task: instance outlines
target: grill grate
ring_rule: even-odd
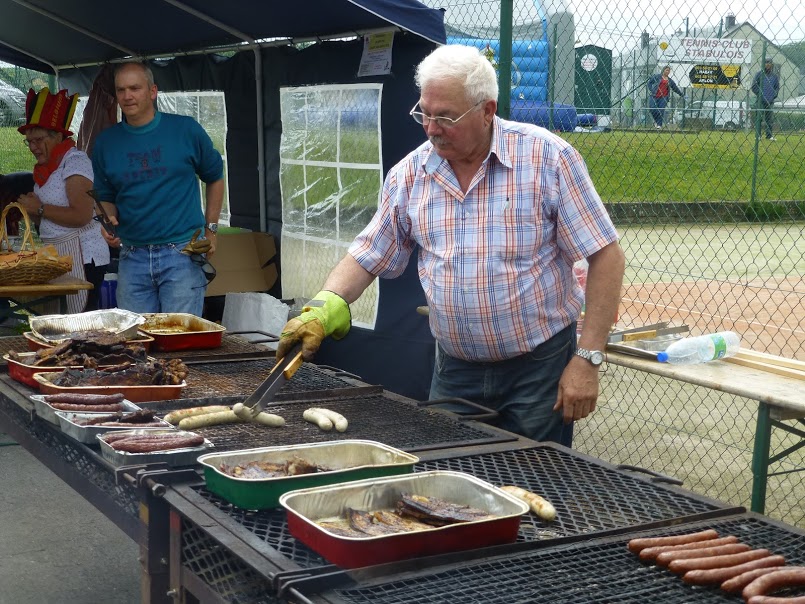
[[[189,399],[231,396],[248,396],[266,379],[276,361],[273,357],[258,360],[225,362],[191,365],[187,379],[188,386],[183,390],[182,396]],[[318,368],[313,364],[303,363],[292,379],[285,383],[279,392],[277,397],[299,398],[298,394],[303,393],[310,398],[310,391],[327,391],[355,387],[355,383],[334,376]]]
[[[552,522],[545,522],[532,513],[523,517],[518,539],[524,541],[554,538],[638,525],[717,510],[724,507],[663,488],[563,451],[548,446],[525,449],[433,460],[416,465],[417,471],[448,470],[466,472],[497,486],[516,485],[542,495],[557,508],[557,519]]]
[[[273,596],[274,591],[270,583],[263,578],[255,571],[230,553],[226,548],[219,544],[193,524],[182,520],[182,565],[203,580],[210,589],[224,597],[225,601],[234,604],[248,603],[253,604],[274,604],[279,601]]]
[[[379,441],[396,448],[409,451],[502,441],[515,439],[503,433],[479,424],[462,422],[440,412],[418,407],[414,403],[398,398],[382,394],[333,399],[315,403],[311,400],[276,402],[266,410],[286,418],[286,425],[279,429],[251,423],[229,424],[193,430],[212,441],[216,451],[221,451],[268,446],[276,446],[350,439],[365,439]],[[344,415],[351,423],[345,433],[323,431],[302,419],[303,411],[314,404],[332,409]],[[188,406],[169,401],[146,405],[160,413]],[[235,401],[227,400],[227,405]]]
[[[17,352],[29,352],[27,341],[24,336],[9,336],[7,337],[0,337],[0,357],[1,357],[12,351]],[[3,365],[3,370],[7,369],[7,366]]]
[[[522,518],[519,541],[534,541],[575,535],[672,519],[717,509],[713,504],[642,481],[570,453],[544,446],[529,449],[480,454],[418,463],[415,471],[438,470],[451,470],[467,472],[496,485],[515,484],[542,494],[554,503],[558,512],[557,519],[551,523],[544,522],[531,513]],[[289,535],[284,511],[278,510],[249,512],[232,505],[203,488],[198,488],[198,493],[213,505],[230,516],[248,531],[258,536],[302,568],[323,565],[326,561]]]
[[[644,604],[648,602],[679,603],[736,603],[740,598],[723,593],[718,587],[695,587],[685,584],[680,577],[663,568],[643,564],[624,547],[629,538],[622,537],[595,543],[587,543],[524,552],[473,562],[465,562],[443,571],[402,579],[375,580],[371,586],[335,590],[325,595],[327,601],[355,604],[402,604],[422,602],[504,604],[519,602]],[[786,557],[789,565],[805,564],[805,536],[756,517],[743,516],[738,519],[710,521],[705,526],[716,529],[721,535],[734,535],[754,548],[767,548]],[[681,534],[704,528],[690,526],[654,531],[654,535]]]

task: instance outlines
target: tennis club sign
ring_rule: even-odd
[[[752,40],[729,38],[704,38],[687,37],[683,38],[675,38],[659,39],[657,47],[657,60],[662,63],[674,62],[679,63],[724,64],[747,64],[752,62]]]

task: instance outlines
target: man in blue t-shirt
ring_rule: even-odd
[[[207,282],[203,256],[183,252],[197,230],[203,229],[210,246],[206,254],[208,260],[215,251],[215,239],[224,193],[223,160],[204,130],[193,118],[159,112],[155,108],[157,89],[150,68],[138,61],[120,64],[115,71],[115,92],[125,120],[98,135],[93,151],[94,189],[116,228],[114,236],[104,231],[104,236],[111,247],[120,247],[117,298],[118,307],[135,312],[183,312],[201,316]],[[206,209],[202,211],[198,177],[206,184]],[[207,246],[195,241],[190,247],[201,250]]]
[[[779,93],[780,82],[779,77],[774,71],[774,64],[772,58],[766,58],[764,65],[764,69],[755,75],[751,87],[751,91],[758,96],[759,104],[758,108],[762,110],[763,121],[765,125],[765,135],[768,140],[776,140],[773,135],[773,126],[774,118],[772,108],[775,100]]]

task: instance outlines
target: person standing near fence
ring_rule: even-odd
[[[772,58],[767,58],[764,65],[764,69],[758,72],[755,76],[751,87],[751,91],[758,96],[758,103],[755,108],[762,110],[762,118],[765,125],[765,137],[767,140],[774,141],[773,130],[774,117],[772,108],[775,100],[779,93],[779,77],[774,71],[774,64]]]
[[[214,276],[214,270],[202,254],[208,258],[215,252],[215,237],[224,194],[223,161],[209,136],[198,122],[190,117],[156,111],[157,90],[150,67],[140,62],[121,63],[115,70],[115,96],[126,120],[102,131],[96,139],[93,154],[95,196],[103,203],[111,222],[118,227],[114,237],[104,231],[109,246],[120,247],[118,275],[117,302],[119,307],[138,313],[179,312],[202,316],[207,282]],[[206,207],[202,211],[199,178],[206,184]]]
[[[492,424],[536,440],[549,440],[572,445],[572,422],[588,416],[595,409],[599,388],[599,364],[619,303],[625,262],[616,231],[577,151],[563,139],[535,125],[504,120],[496,116],[498,87],[495,69],[477,48],[450,44],[434,50],[418,66],[415,79],[421,96],[409,113],[429,139],[395,165],[385,177],[379,209],[299,317],[291,319],[282,330],[277,356],[285,356],[296,342],[302,342],[304,358],[311,359],[325,337],[343,338],[350,329],[350,306],[376,278],[400,277],[417,249],[420,279],[428,303],[430,327],[438,345],[430,393],[431,400],[459,397],[490,407],[500,412]],[[577,343],[576,323],[585,297],[572,272],[574,262],[583,258],[589,260],[585,322]]]
[[[655,74],[650,77],[647,82],[647,86],[649,93],[649,107],[656,129],[662,129],[664,121],[664,114],[670,95],[671,90],[684,99],[684,94],[675,82],[670,76],[671,70],[670,66],[665,66],[660,74]]]
[[[68,97],[66,89],[52,95],[47,87],[37,92],[29,90],[26,105],[26,123],[18,128],[36,162],[33,171],[35,184],[32,192],[21,195],[18,200],[32,220],[39,225],[39,234],[44,243],[53,244],[60,254],[73,257],[73,266],[70,275],[91,282],[94,288],[67,297],[68,313],[98,309],[98,292],[110,259],[110,251],[103,238],[99,224],[94,219],[94,203],[88,192],[92,187],[93,173],[91,161],[85,153],[77,149],[70,127],[78,99],[77,93]]]

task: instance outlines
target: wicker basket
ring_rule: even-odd
[[[47,246],[36,249],[34,246],[31,223],[26,211],[21,204],[14,202],[5,207],[0,215],[0,286],[17,285],[38,285],[47,283],[53,279],[72,270],[72,256],[60,256],[53,246]],[[26,226],[24,235],[18,254],[12,251],[6,230],[6,216],[10,209],[15,207],[21,211]]]

